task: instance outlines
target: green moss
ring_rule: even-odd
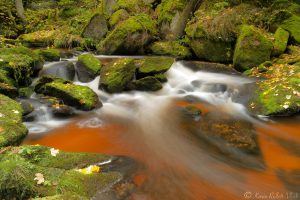
[[[137,80],[131,82],[129,88],[131,89],[143,91],[156,91],[162,89],[163,86],[162,86],[161,82],[154,77],[153,76],[150,76]]]
[[[43,50],[38,50],[37,53],[38,53],[43,57],[45,61],[59,61],[61,56],[60,51],[57,49],[41,49]]]
[[[107,91],[111,93],[115,93],[122,92],[127,86],[129,82],[133,80],[136,69],[133,59],[121,59],[110,65],[104,66],[101,71],[100,82],[99,88],[100,87]]]
[[[22,116],[23,110],[20,104],[13,100],[1,94],[0,95],[0,147],[3,147],[11,145],[17,145],[21,143],[24,138],[27,134],[27,130],[25,126],[21,124],[22,120]]]
[[[98,75],[100,72],[102,65],[101,61],[95,57],[91,54],[83,54],[78,57],[78,61],[77,65],[83,65],[86,70],[95,75]]]
[[[104,40],[100,42],[100,43],[97,47],[98,53],[109,54],[113,54],[121,52],[127,52],[133,51],[137,51],[143,48],[147,43],[149,39],[157,33],[156,26],[155,22],[151,18],[151,17],[145,14],[139,14],[135,16],[132,16],[118,25],[114,30],[110,32]],[[130,40],[130,38],[133,34],[137,34],[134,39]],[[138,34],[142,37],[137,37]]]
[[[257,83],[258,88],[255,92],[255,95],[249,103],[248,108],[255,114],[276,116],[297,114],[300,110],[300,100],[299,96],[300,84],[299,78],[300,70],[300,66],[294,65],[275,63],[275,62],[266,70],[262,71],[258,68],[254,68],[248,73],[251,76],[266,78],[268,79]]]
[[[296,43],[300,44],[300,16],[293,15],[293,16],[283,22],[280,27],[281,27],[289,32],[291,37]]]
[[[46,82],[44,85],[42,80],[35,86],[35,91],[42,94],[51,96],[56,97],[60,99],[67,105],[74,106],[79,109],[84,110],[90,110],[100,106],[100,103],[97,95],[93,90],[86,86],[77,85],[73,84],[68,81],[58,78],[58,79],[53,81],[49,80],[47,80],[51,82]],[[45,78],[42,78],[43,81]]]
[[[136,13],[148,13],[151,8],[151,4],[144,2],[146,1],[140,0],[117,0],[112,9],[116,11],[120,9],[124,9],[131,13],[135,14]]]
[[[34,92],[32,88],[28,87],[21,87],[23,88],[19,88],[18,91],[19,97],[24,98],[29,98],[33,93]]]
[[[51,196],[40,198],[35,198],[32,200],[87,200],[90,198],[83,197],[76,194],[70,193],[65,193],[67,194],[59,195]]]
[[[288,32],[281,28],[278,28],[275,33],[274,38],[275,38],[273,50],[272,55],[274,56],[278,56],[285,52],[289,38],[289,32]]]
[[[165,55],[177,57],[182,58],[188,58],[192,56],[192,55],[188,47],[184,46],[177,41],[168,41],[164,42],[155,42],[150,48],[153,54],[158,55]]]
[[[174,62],[174,58],[168,57],[148,57],[144,59],[142,59],[137,61],[138,66],[139,64],[138,72],[142,74],[150,74],[150,75],[163,73],[169,70],[171,66],[172,66]]]
[[[6,71],[11,75],[18,85],[26,85],[31,76],[33,75],[36,70],[42,67],[44,61],[43,60],[38,54],[27,48],[23,47],[17,47],[13,48],[1,48],[0,51],[0,69],[2,69]]]
[[[162,1],[156,9],[156,14],[158,17],[158,23],[160,23],[160,24],[164,22],[171,23],[171,22],[176,14],[178,12],[182,11],[185,7],[188,2],[187,0],[162,0]]]
[[[125,20],[129,18],[129,14],[125,9],[121,9],[119,10],[118,10],[112,14],[109,20],[109,24],[112,28],[113,27],[119,23],[120,22]]]
[[[42,30],[44,31],[39,31],[31,33],[21,35],[18,39],[25,45],[31,47],[46,47],[52,45],[57,34],[57,32],[55,31],[46,31]]]
[[[29,153],[29,147],[33,152],[37,148],[44,148],[46,147],[35,146],[27,147],[15,148],[11,148],[1,149],[2,153],[0,156],[0,197],[7,199],[29,199],[34,197],[61,196],[59,197],[68,196],[81,196],[85,198],[90,198],[94,196],[97,191],[105,189],[114,184],[121,179],[121,175],[116,172],[106,172],[87,174],[81,173],[73,169],[67,170],[50,166],[45,167],[30,163],[32,158],[25,158],[21,155],[26,148]],[[37,184],[37,180],[35,180],[37,174],[42,175],[44,179],[41,184]],[[77,154],[73,153],[73,159]],[[49,153],[50,155],[50,150],[48,147]]]
[[[13,79],[9,77],[9,73],[7,71],[0,69],[0,83],[4,83],[9,85],[14,86],[16,85],[16,83]]]
[[[272,43],[262,31],[252,26],[244,25],[241,28],[240,34],[237,41],[234,54],[233,62],[235,67],[240,70],[246,70],[250,68],[252,68],[268,60],[270,60],[271,52],[273,48],[273,47]]]
[[[198,58],[203,59],[214,62],[228,63],[232,61],[233,53],[233,48],[231,43],[229,42],[217,42],[209,40],[203,39],[198,39],[196,40],[192,40],[190,45],[193,50],[194,51]]]
[[[166,74],[162,73],[158,73],[160,74],[155,74],[154,77],[161,82],[167,82],[167,79]]]
[[[78,169],[86,167],[86,166],[95,164],[107,161],[113,158],[110,156],[100,154],[78,153],[72,153],[60,151],[55,157],[51,155],[51,150],[49,147],[41,146],[33,146],[25,145],[27,146],[22,146],[18,147],[18,151],[20,156],[25,159],[29,162],[36,165],[43,167],[50,167],[63,169],[68,170],[76,168]]]

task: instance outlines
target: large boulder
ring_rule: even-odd
[[[111,190],[111,187],[116,185],[119,181],[123,179],[123,174],[115,170],[108,170],[102,171],[102,162],[111,162],[113,158],[109,156],[95,154],[73,153],[66,153],[53,148],[51,148],[40,146],[23,146],[19,147],[1,149],[0,162],[0,197],[7,199],[31,199],[37,197],[57,196],[62,197],[66,196],[69,197],[84,197],[82,199],[89,199],[96,195],[97,191],[102,191]]]
[[[161,33],[163,38],[168,40],[172,40],[176,39],[180,37],[184,34],[184,29],[186,24],[191,16],[191,12],[192,13],[195,6],[198,1],[196,0],[190,0],[192,1],[184,0],[162,0],[160,4],[157,7],[155,11],[158,19],[158,23],[160,26],[160,31]]]
[[[110,27],[114,27],[121,22],[129,18],[130,16],[128,12],[124,9],[119,9],[121,10],[118,10],[111,15],[109,21],[109,23]]]
[[[43,59],[40,55],[29,49],[24,47],[17,47],[13,48],[1,48],[0,51],[0,69],[7,71],[11,77],[17,84],[18,85],[26,85],[30,84],[30,78],[35,75],[36,75],[39,70],[43,67],[44,60]]]
[[[101,71],[99,87],[110,93],[116,93],[124,91],[129,83],[133,80],[136,71],[136,67],[133,59],[129,59],[125,58],[127,59],[121,59],[109,65],[102,67]]]
[[[2,147],[14,145],[19,145],[25,137],[27,135],[27,131],[26,127],[22,124],[22,116],[23,110],[20,104],[6,96],[0,94],[0,147]]]
[[[59,98],[60,99],[67,105],[73,106],[79,109],[84,110],[91,110],[98,107],[102,106],[102,104],[99,100],[99,99],[97,95],[93,90],[86,86],[76,85],[69,81],[56,77],[49,76],[45,76],[40,78],[35,87],[35,92],[38,93]]]
[[[119,53],[124,54],[128,54],[140,52],[143,52],[146,44],[148,44],[153,37],[157,33],[156,26],[155,22],[151,18],[151,17],[146,14],[139,14],[132,16],[118,25],[107,35],[105,39],[101,41],[97,47],[98,53],[103,54],[117,54]]]
[[[232,62],[233,52],[233,48],[231,43],[229,42],[216,41],[205,39],[196,39],[192,40],[190,45],[194,52],[198,58],[213,62],[228,63]]]
[[[78,80],[82,82],[89,82],[93,80],[94,80],[94,78],[100,74],[100,72],[102,65],[101,61],[95,57],[91,54],[83,54],[79,56],[78,59],[77,64],[76,62]]]
[[[243,25],[241,28],[239,36],[235,48],[233,61],[235,68],[239,69],[240,70],[246,70],[254,67],[266,61],[270,60],[271,54],[273,47],[273,46],[272,42],[268,39],[267,35],[260,30],[256,28],[253,26]]]
[[[87,24],[82,33],[82,37],[87,38],[91,38],[95,40],[100,40],[107,34],[108,30],[107,22],[105,16],[100,14],[96,14],[89,20],[91,21]]]

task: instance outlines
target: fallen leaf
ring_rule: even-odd
[[[57,157],[56,156],[59,152],[59,150],[57,149],[52,148],[51,147],[50,152],[53,157]]]
[[[45,182],[45,180],[43,174],[39,173],[36,173],[35,176],[34,180],[36,180],[38,185],[40,185]]]

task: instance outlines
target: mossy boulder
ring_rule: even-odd
[[[170,57],[146,57],[148,58],[141,59],[136,61],[138,68],[138,76],[145,76],[159,74],[164,73],[170,69],[174,62],[175,61],[174,58]]]
[[[102,65],[101,61],[95,57],[91,54],[83,54],[78,57],[78,61],[76,65],[77,69],[77,74],[79,81],[84,82],[89,82],[93,80],[94,78],[100,74],[100,72]]]
[[[52,49],[48,48],[50,49],[46,49],[38,50],[37,53],[38,53],[42,56],[45,61],[59,61],[61,56],[61,54],[59,50],[57,49]]]
[[[157,91],[161,89],[163,87],[160,81],[154,77],[153,76],[150,76],[137,80],[132,81],[129,85],[129,88],[134,90],[145,91]]]
[[[100,40],[107,34],[108,30],[108,28],[106,18],[104,15],[97,13],[91,18],[89,22],[84,29],[82,33],[82,37],[87,38],[91,38],[95,40]]]
[[[18,89],[15,87],[11,85],[5,83],[1,83],[0,81],[0,94],[3,94],[8,96],[12,98],[14,98],[18,96]]]
[[[283,63],[281,59],[280,60],[276,60],[265,70],[260,70],[259,67],[253,69],[247,72],[248,76],[267,78],[267,80],[257,81],[257,88],[252,98],[248,104],[248,108],[252,113],[257,115],[276,116],[287,116],[299,113],[300,109],[300,75],[300,64],[293,64]]]
[[[28,199],[36,197],[60,196],[61,197],[68,195],[74,196],[81,196],[90,199],[99,191],[108,189],[122,179],[122,175],[118,172],[101,172],[100,163],[109,157],[93,154],[94,155],[71,153],[66,153],[45,147],[37,146],[23,146],[19,147],[1,149],[0,162],[1,169],[0,182],[0,197],[8,199]],[[87,174],[78,170],[83,167],[87,167],[91,165],[98,165],[97,170],[93,170]],[[58,163],[63,160],[56,158],[61,154],[61,158],[67,159],[67,166]],[[46,161],[49,157],[52,161]],[[44,160],[46,163],[42,164],[40,163]],[[78,154],[80,158],[78,160],[77,156]]]
[[[162,0],[160,4],[157,7],[155,11],[157,18],[158,23],[160,27],[160,34],[161,32],[163,38],[169,40],[173,40],[182,36],[183,36],[186,23],[187,23],[194,8],[197,2],[197,0]]]
[[[116,54],[121,53],[128,54],[132,53],[143,52],[145,47],[150,41],[157,32],[156,28],[156,24],[149,15],[145,14],[139,14],[132,16],[118,25],[107,35],[105,39],[101,41],[99,45],[97,45],[97,49],[98,53],[105,54]]]
[[[246,70],[254,67],[266,61],[270,60],[271,53],[273,48],[273,44],[272,43],[268,38],[266,34],[264,33],[259,29],[258,29],[253,26],[243,25],[241,28],[239,36],[235,48],[233,62],[236,69],[241,70]]]
[[[57,77],[49,76],[45,76],[40,78],[35,87],[35,92],[38,93],[51,96],[56,97],[60,99],[67,105],[73,106],[79,109],[84,110],[91,110],[95,108],[99,107],[102,105],[98,98],[97,94],[91,89],[90,88],[86,86],[76,85],[71,82]]]
[[[119,23],[129,18],[130,15],[129,14],[125,9],[122,9],[118,10],[111,15],[109,21],[110,28],[111,27],[113,27]]]
[[[18,39],[22,42],[23,45],[30,47],[45,47],[50,46],[53,44],[56,37],[58,33],[55,30],[51,31],[41,30],[43,31],[39,31],[25,34],[21,35]]]
[[[113,6],[113,10],[116,11],[122,9],[126,10],[126,11],[132,15],[136,14],[137,13],[145,13],[150,14],[151,8],[151,0],[150,2],[146,0],[116,0],[116,2]]]
[[[22,123],[22,116],[23,110],[20,104],[17,102],[4,95],[0,94],[0,147],[3,147],[11,145],[16,145],[20,144],[27,134],[27,130],[26,128]]]
[[[291,38],[297,43],[300,44],[300,16],[294,15],[293,16],[283,22],[280,26],[282,28],[286,30],[290,33]]]
[[[133,59],[129,59],[125,58],[127,59],[121,59],[109,65],[102,67],[101,72],[99,87],[110,93],[116,93],[124,91],[129,83],[133,80],[136,71],[136,67]]]
[[[290,33],[285,30],[279,27],[276,31],[274,36],[275,42],[274,40],[274,45],[272,55],[274,56],[278,56],[284,53],[287,47],[288,42]]]
[[[201,59],[207,60],[213,62],[228,63],[232,61],[233,53],[233,47],[231,43],[232,42],[228,42],[216,41],[205,39],[195,39],[191,41],[190,45],[197,57]]]
[[[172,56],[180,58],[188,58],[192,56],[191,52],[189,48],[181,44],[180,42],[176,41],[160,41],[153,43],[150,47],[152,54],[157,55]]]
[[[28,85],[30,82],[30,77],[34,76],[43,66],[44,61],[42,57],[40,55],[33,51],[27,48],[23,47],[15,47],[13,48],[1,48],[0,51],[0,68],[1,70],[5,70],[14,81],[18,85]]]

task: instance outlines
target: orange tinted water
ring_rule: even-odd
[[[57,129],[40,138],[29,137],[24,144],[37,144],[49,146],[66,151],[75,152],[92,152],[109,154],[114,155],[122,155],[131,157],[143,163],[148,167],[146,171],[140,173],[134,178],[134,182],[139,186],[140,190],[133,194],[131,200],[150,199],[193,199],[197,200],[206,199],[245,199],[245,192],[251,192],[252,196],[256,191],[263,195],[268,195],[273,192],[279,192],[282,194],[288,191],[276,174],[276,170],[280,169],[288,172],[296,169],[300,170],[300,158],[296,155],[290,152],[286,147],[279,144],[280,139],[291,140],[295,143],[300,144],[299,134],[300,124],[295,122],[285,122],[269,123],[268,126],[257,126],[258,136],[260,146],[266,166],[266,170],[260,171],[238,168],[233,169],[224,163],[220,163],[216,168],[226,173],[235,173],[235,169],[243,177],[243,184],[248,187],[243,191],[232,192],[236,190],[232,184],[230,179],[218,184],[209,182],[208,180],[194,174],[187,169],[183,163],[174,162],[175,165],[155,163],[156,159],[156,155],[151,155],[151,151],[145,149],[141,143],[130,136],[125,126],[116,124],[109,124],[99,128],[80,128],[77,124],[77,120],[64,127]],[[259,182],[263,186],[258,192],[256,187],[254,191],[247,191]],[[176,106],[186,106],[186,102],[178,102]],[[205,111],[203,105],[195,105]],[[146,197],[143,193],[147,194]]]

